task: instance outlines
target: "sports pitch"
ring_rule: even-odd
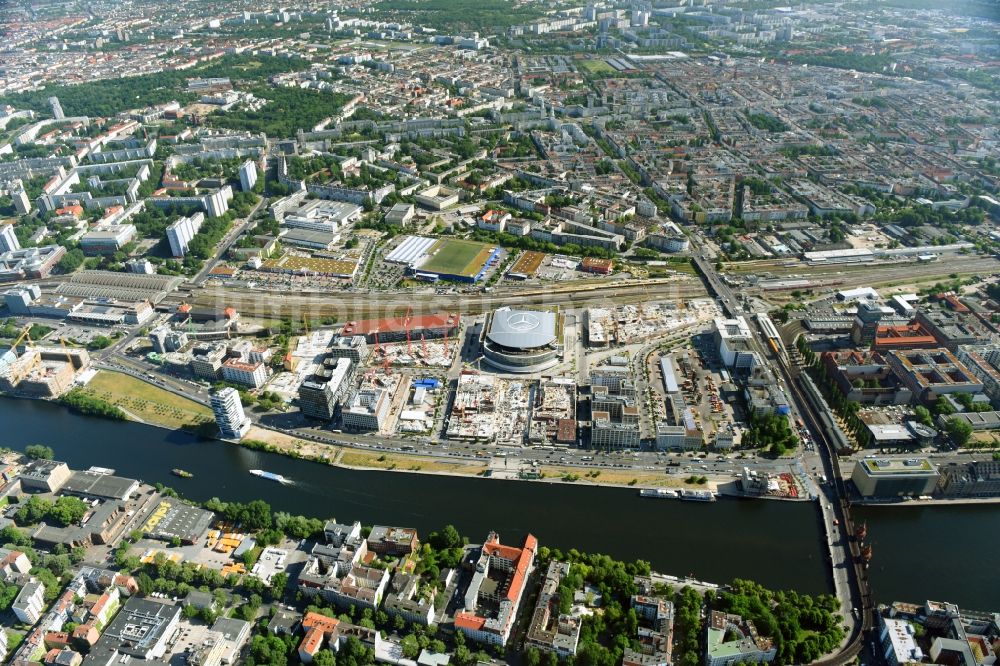
[[[446,275],[452,275],[473,278],[478,275],[490,258],[495,250],[495,246],[469,241],[442,239],[433,246],[429,253],[429,258],[420,265],[419,270],[425,272]]]

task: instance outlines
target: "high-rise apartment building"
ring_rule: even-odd
[[[246,434],[251,424],[245,413],[237,390],[231,387],[226,387],[213,394],[211,398],[211,405],[221,435],[228,439],[240,439]]]

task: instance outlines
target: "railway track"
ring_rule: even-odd
[[[341,292],[286,294],[237,288],[207,287],[169,295],[161,304],[174,305],[184,302],[205,307],[232,307],[243,314],[257,317],[296,320],[306,316],[313,318],[332,318],[342,321],[352,318],[373,318],[403,316],[409,308],[414,313],[455,310],[465,314],[479,314],[504,305],[579,307],[604,303],[613,305],[653,300],[671,300],[707,297],[708,292],[699,280],[685,277],[632,283],[554,287],[550,289],[537,289],[483,293],[428,294],[398,293],[359,293]]]

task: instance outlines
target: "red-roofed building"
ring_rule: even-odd
[[[252,363],[246,363],[236,359],[228,359],[221,365],[221,372],[223,380],[252,388],[260,388],[267,380],[267,368],[262,362]]]
[[[457,336],[460,323],[459,313],[439,312],[434,314],[410,316],[408,320],[405,316],[383,319],[349,321],[340,331],[340,335],[344,337],[363,335],[368,343],[376,343],[376,338],[381,343],[405,340],[409,328],[411,340],[440,338],[446,335],[450,338]]]
[[[312,628],[307,631],[298,648],[299,658],[302,663],[311,663],[317,652],[322,648],[324,639],[324,632],[317,628]]]
[[[56,210],[55,213],[60,216],[66,215],[70,215],[77,218],[81,217],[84,213],[84,207],[78,204],[70,204]]]
[[[557,426],[556,442],[566,444],[572,444],[576,442],[577,432],[577,423],[575,419],[569,418],[565,419],[559,419]]]
[[[894,349],[928,349],[940,346],[937,340],[922,324],[914,322],[903,326],[878,326],[872,349],[879,351]]]
[[[455,627],[472,640],[502,646],[506,645],[517,617],[517,613],[525,591],[528,577],[533,566],[538,544],[537,539],[529,534],[521,548],[501,544],[498,535],[493,531],[484,543],[474,574],[465,593],[464,609],[455,615]]]
[[[119,606],[120,594],[117,587],[109,587],[109,589],[97,598],[90,610],[90,611],[102,626],[106,624],[110,619],[110,613]]]
[[[0,581],[7,583],[11,582],[20,575],[29,573],[31,567],[31,563],[25,553],[21,551],[0,548]]]
[[[98,640],[100,635],[92,621],[76,626],[72,634],[73,643],[78,645],[85,644],[92,647]]]
[[[308,612],[301,622],[302,628],[307,630],[315,628],[319,629],[325,633],[329,633],[335,630],[341,622],[337,619],[314,612]]]
[[[323,647],[324,641],[336,642],[336,634],[340,624],[339,620],[314,612],[308,612],[300,624],[305,631],[305,635],[298,648],[300,660],[304,663],[310,663],[317,652]]]
[[[70,636],[68,633],[59,631],[49,631],[44,634],[43,641],[46,648],[55,649],[61,649],[69,646],[70,640]]]
[[[300,661],[304,663],[311,663],[314,657],[325,645],[334,651],[338,651],[342,641],[352,636],[372,647],[377,651],[381,642],[381,638],[378,631],[345,622],[314,612],[308,612],[302,620],[301,627],[305,631],[305,635],[298,648]]]
[[[478,631],[482,630],[486,622],[485,618],[478,616],[473,613],[460,612],[456,614],[454,622],[456,628],[462,630],[463,632]]]
[[[77,666],[82,663],[83,657],[78,653],[68,648],[63,649],[53,648],[46,653],[43,663],[48,665],[61,666]]]
[[[965,304],[961,302],[955,294],[948,294],[944,296],[944,300],[953,311],[963,313],[967,313],[971,311]]]
[[[597,274],[610,275],[613,270],[613,261],[609,259],[591,257],[591,258],[584,258],[580,265],[580,269],[583,271]]]

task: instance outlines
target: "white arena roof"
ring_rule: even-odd
[[[488,336],[489,340],[500,346],[515,349],[533,349],[554,343],[556,339],[556,314],[548,311],[533,311],[505,308],[498,309],[494,312]]]
[[[416,236],[407,236],[396,248],[385,257],[385,261],[392,263],[401,263],[413,266],[418,265],[426,255],[428,251],[437,241],[437,239],[428,237]]]

